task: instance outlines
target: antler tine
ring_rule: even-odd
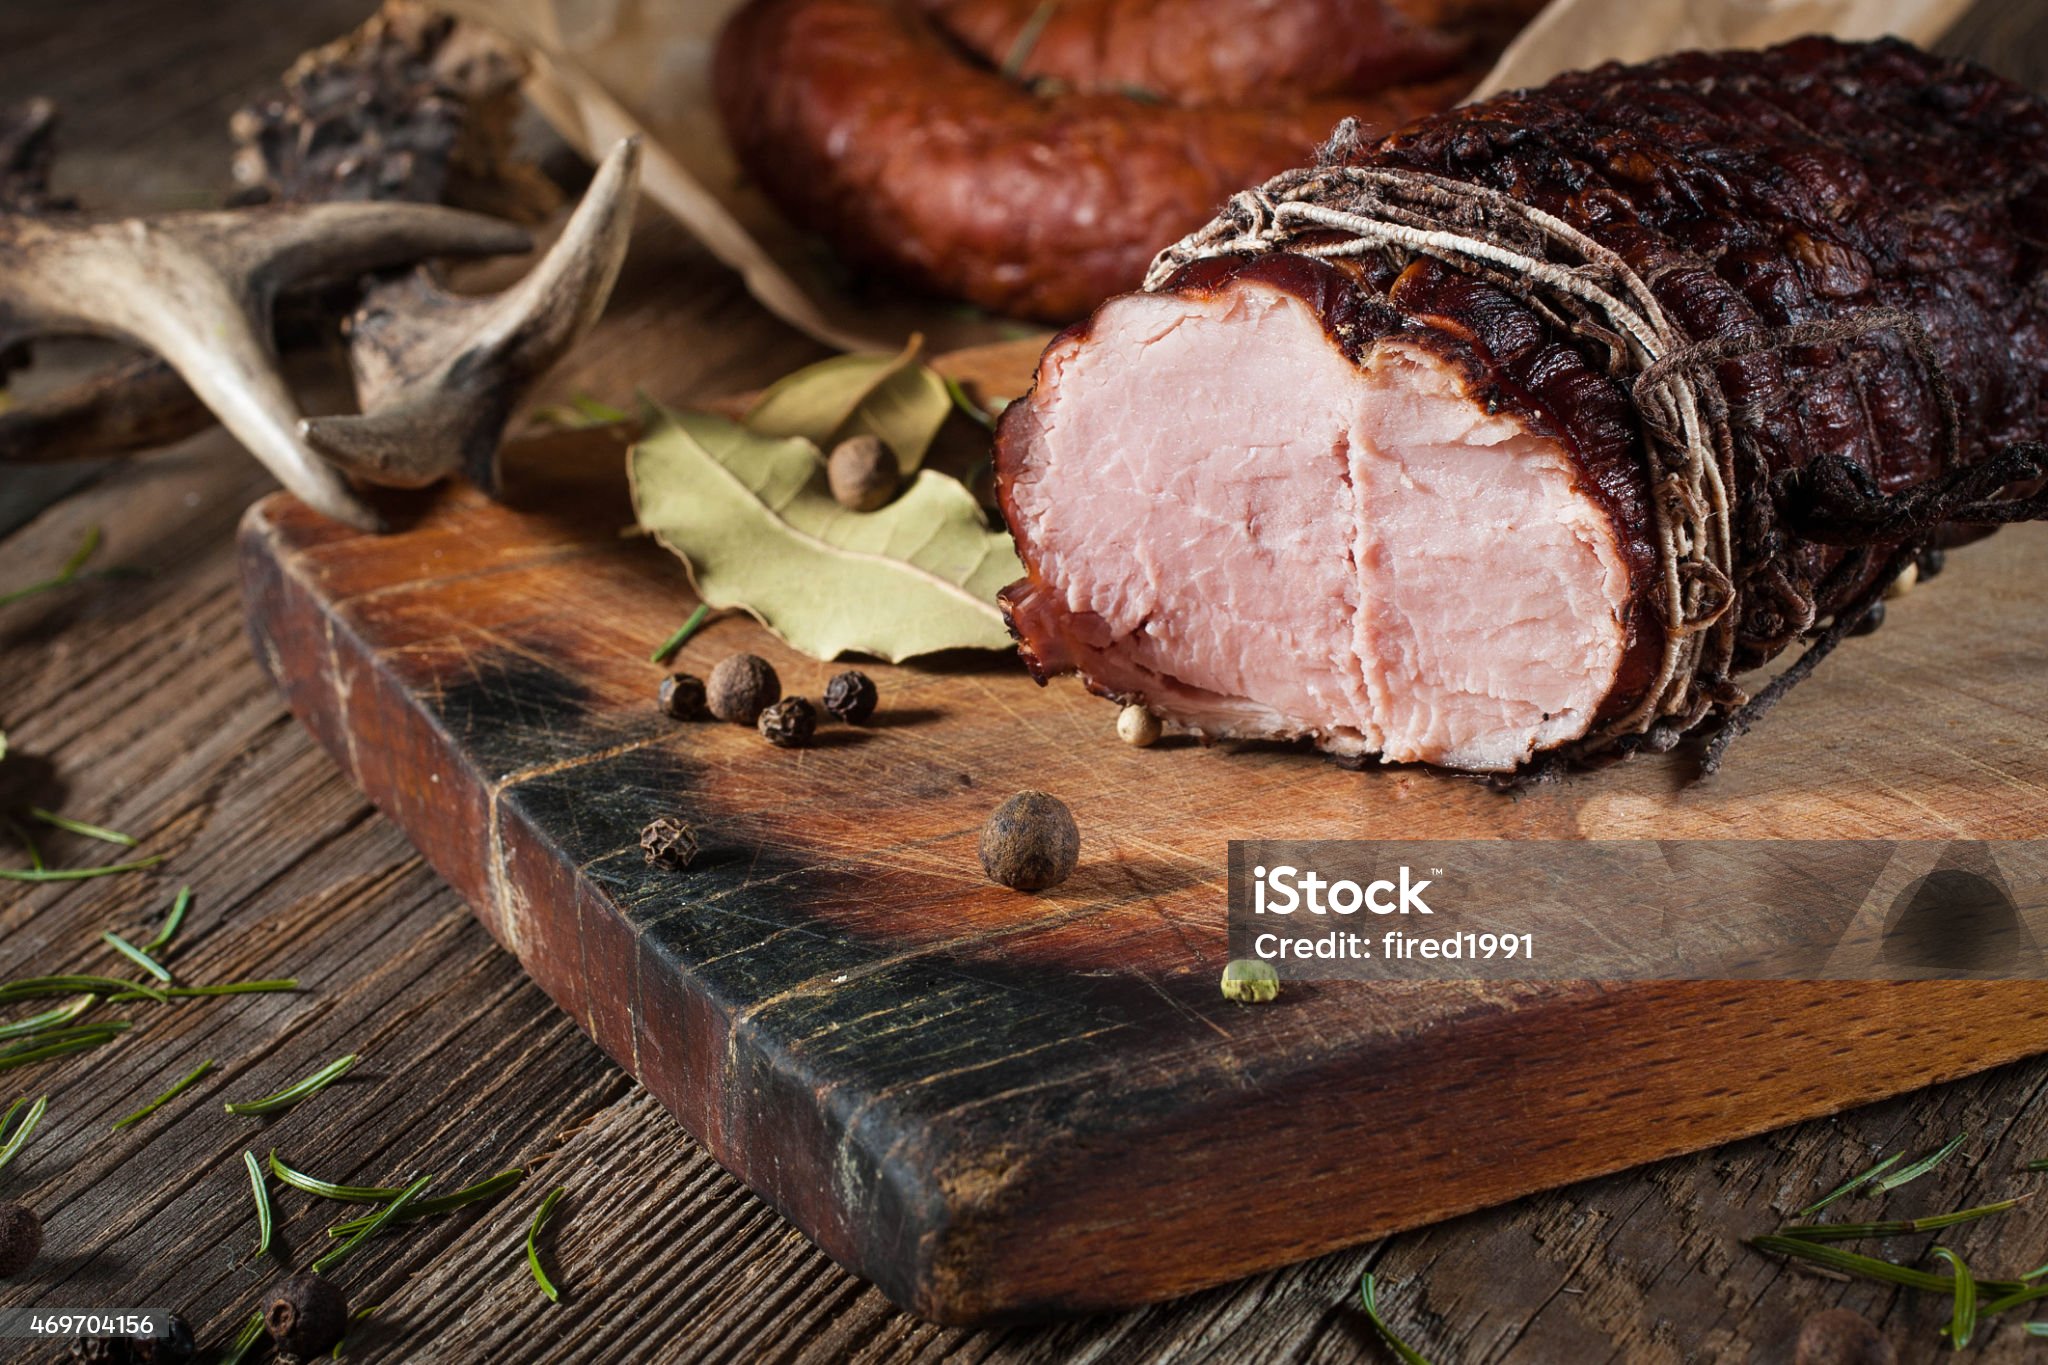
[[[271,206],[185,215],[162,220],[165,226],[236,274],[271,287],[349,280],[363,274],[436,257],[484,257],[522,253],[532,248],[531,235],[518,225],[484,215],[435,205],[393,202],[366,202]]]
[[[423,273],[373,289],[352,320],[352,354],[362,415],[311,418],[301,426],[308,441],[333,461],[381,482],[428,483],[459,467],[488,490],[496,485],[496,455],[504,425],[528,387],[594,324],[616,280],[629,240],[640,155],[638,139],[625,139],[608,153],[576,211],[544,258],[517,284],[493,297],[468,299],[443,292]]]
[[[524,230],[477,215],[421,205],[336,204],[94,222],[12,216],[0,221],[0,285],[4,285],[11,325],[27,331],[86,332],[116,336],[153,350],[169,363],[222,423],[291,490],[321,512],[366,529],[380,529],[380,519],[306,443],[299,430],[299,413],[279,373],[270,335],[269,306],[280,285],[404,264],[432,254],[490,254],[526,248]]]

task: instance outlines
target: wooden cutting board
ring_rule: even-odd
[[[404,505],[405,529],[381,539],[346,530],[278,494],[248,513],[241,546],[252,641],[298,715],[560,1005],[722,1161],[836,1258],[918,1313],[947,1322],[1106,1308],[1162,1298],[1526,1193],[1764,1130],[2048,1049],[2048,987],[2031,983],[1302,986],[1265,1008],[1221,1000],[1228,838],[2041,837],[2048,792],[2048,528],[2024,527],[1952,556],[1948,573],[1894,604],[1885,630],[1850,642],[1704,785],[1688,785],[1682,759],[1648,759],[1507,798],[1469,780],[1406,768],[1353,773],[1287,746],[1173,743],[1136,751],[1114,739],[1113,708],[1067,680],[1041,690],[1007,657],[874,668],[885,710],[871,729],[827,728],[811,750],[780,752],[743,728],[662,718],[648,653],[694,605],[680,565],[628,527],[620,437],[591,431],[524,444],[508,453],[508,503],[453,488]],[[1029,786],[1065,797],[1083,828],[1083,866],[1056,892],[1027,897],[988,884],[975,861],[977,828],[1001,798]],[[768,656],[791,691],[817,695],[834,667],[797,656],[748,619],[724,618],[698,634],[675,665],[700,674],[738,648]],[[662,813],[697,825],[706,851],[686,873],[644,866],[637,833]],[[1035,347],[957,355],[945,366],[999,394],[1022,390]]]

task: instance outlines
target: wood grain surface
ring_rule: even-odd
[[[1799,1273],[1739,1244],[1885,1150],[1924,1150],[1967,1128],[1959,1157],[1890,1201],[1897,1216],[2033,1189],[2020,1164],[2048,1152],[2047,1064],[2031,1062],[1528,1199],[1135,1312],[1039,1328],[964,1332],[918,1322],[839,1269],[714,1162],[575,1030],[285,712],[243,642],[232,542],[234,524],[269,482],[228,442],[203,437],[42,507],[9,471],[0,492],[26,526],[0,541],[0,585],[40,577],[94,524],[107,530],[106,561],[148,564],[151,579],[89,587],[0,611],[0,721],[36,772],[37,799],[127,828],[173,859],[159,874],[0,894],[0,973],[109,965],[96,930],[150,925],[183,881],[201,894],[175,962],[195,978],[288,969],[307,980],[303,994],[182,1011],[100,1055],[33,1073],[54,1101],[42,1138],[0,1181],[0,1193],[35,1201],[51,1222],[48,1280],[0,1287],[0,1306],[49,1290],[94,1306],[150,1301],[182,1309],[214,1340],[247,1312],[267,1277],[235,1267],[254,1235],[240,1151],[259,1140],[336,1179],[388,1179],[414,1167],[482,1171],[512,1160],[543,1161],[537,1180],[569,1184],[552,1250],[565,1302],[549,1306],[527,1279],[519,1244],[538,1191],[384,1244],[342,1276],[355,1302],[385,1304],[353,1358],[373,1360],[1338,1361],[1381,1358],[1354,1300],[1358,1272],[1376,1270],[1388,1316],[1437,1361],[1786,1361],[1805,1314],[1841,1302],[1883,1325],[1909,1360],[1935,1360],[1940,1304],[1883,1287]],[[71,107],[65,174],[100,203],[139,207],[218,193],[226,186],[224,116],[301,48],[343,30],[365,6],[118,2],[0,9],[0,87],[52,93]],[[819,353],[755,309],[733,280],[662,223],[648,222],[606,324],[551,386],[624,402],[636,385],[681,403],[761,383]],[[219,1099],[292,1077],[353,1046],[379,1057],[366,1076],[257,1131],[227,1124]],[[2035,5],[1985,3],[1957,41],[2038,85],[2048,76],[2048,15]],[[2010,1271],[2048,1260],[2048,1207],[2036,1201],[1949,1239],[1975,1266]],[[205,1055],[228,1065],[163,1122],[111,1139],[105,1125]],[[296,1264],[320,1244],[329,1209],[280,1198],[280,1234]],[[2006,1322],[1970,1358],[2031,1360],[2040,1348]],[[1289,1218],[1249,1187],[1236,1196],[1247,1220]],[[2039,799],[1988,772],[2016,813]],[[1900,782],[1872,804],[1910,806],[1920,793]],[[59,839],[52,850],[83,861],[98,850]],[[1924,1238],[1885,1246],[1899,1260],[1919,1255]]]

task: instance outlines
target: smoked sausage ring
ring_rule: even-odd
[[[714,65],[715,98],[741,166],[790,219],[822,236],[847,262],[1005,315],[1067,321],[1114,292],[1135,286],[1154,252],[1206,219],[1231,192],[1304,160],[1343,117],[1357,117],[1369,137],[1448,106],[1472,85],[1470,70],[1418,84],[1297,96],[1337,79],[1327,73],[1280,82],[1284,88],[1256,106],[1204,102],[1231,87],[1221,58],[1190,66],[1169,100],[1122,77],[1158,74],[1152,56],[1087,68],[1065,57],[1057,9],[1031,48],[1065,75],[1027,84],[984,60],[919,6],[895,0],[754,0],[734,15],[721,37]],[[1001,41],[1001,0],[919,0],[985,43]],[[1073,0],[1076,23],[1133,8],[1100,0]],[[1359,9],[1363,0],[1307,0],[1310,9]],[[1180,10],[1197,0],[1157,0],[1155,8]],[[1366,70],[1346,49],[1334,66]],[[1198,0],[1220,9],[1239,9],[1244,0]],[[1129,48],[1098,44],[1094,52],[1116,54]]]

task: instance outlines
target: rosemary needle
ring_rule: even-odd
[[[345,1074],[358,1060],[358,1054],[347,1054],[303,1079],[273,1094],[249,1101],[225,1103],[224,1108],[228,1113],[243,1116],[266,1115],[288,1109],[321,1090]]]
[[[651,654],[649,661],[656,664],[666,663],[703,624],[709,615],[709,606],[701,603],[691,614],[680,628]]]
[[[125,1021],[92,1027],[83,1034],[60,1041],[32,1039],[26,1044],[0,1052],[0,1070],[8,1070],[18,1066],[35,1064],[99,1046],[112,1040],[129,1026]]]
[[[154,977],[165,985],[170,985],[172,981],[171,973],[146,953],[112,931],[102,931],[100,936],[106,944]]]
[[[160,1095],[149,1101],[136,1111],[114,1123],[111,1128],[115,1131],[120,1131],[144,1119],[172,1100],[211,1071],[217,1063],[210,1059],[200,1064]]]
[[[411,1202],[433,1179],[430,1174],[414,1180],[348,1239],[325,1252],[312,1263],[312,1271],[323,1272],[340,1263],[359,1246],[377,1234],[384,1226],[400,1216]]]
[[[1383,1341],[1405,1365],[1429,1365],[1428,1360],[1399,1338],[1385,1322],[1381,1316],[1376,1302],[1376,1281],[1372,1273],[1366,1272],[1361,1280],[1361,1295],[1362,1305],[1369,1320]]]
[[[1876,1192],[1887,1193],[1932,1171],[1958,1149],[1969,1135],[1966,1130],[1929,1155],[1877,1181]]]
[[[523,1168],[511,1168],[444,1195],[417,1200],[409,1204],[400,1221],[407,1222],[448,1212],[493,1197],[517,1187],[527,1175]],[[346,1236],[356,1231],[371,1218],[370,1214],[328,1228],[329,1236]]]
[[[43,883],[81,880],[141,870],[154,866],[163,861],[164,855],[159,854],[128,862],[84,868],[0,869],[0,880]]]
[[[0,1004],[22,999],[82,993],[112,993],[149,999],[160,1004],[168,998],[164,992],[145,983],[103,976],[73,974],[18,979],[0,983]]]
[[[55,828],[96,840],[125,847],[133,847],[138,843],[134,837],[124,833],[69,817],[37,807],[29,807],[26,812],[29,817]]]
[[[241,1365],[242,1360],[264,1335],[264,1314],[259,1310],[250,1316],[231,1343],[219,1354],[217,1365]]]
[[[1932,1249],[1932,1255],[1948,1262],[1953,1269],[1952,1312],[1950,1327],[1946,1330],[1952,1351],[1966,1348],[1974,1334],[1978,1315],[1977,1286],[1966,1265],[1958,1255],[1946,1247],[1937,1246]]]
[[[1802,1218],[1810,1217],[1842,1198],[1873,1183],[1901,1159],[1903,1154],[1893,1154],[1835,1188],[1813,1204],[1799,1210],[1795,1216]]]
[[[192,897],[191,887],[187,885],[182,887],[175,898],[163,924],[156,936],[141,947],[144,952],[154,954],[167,947],[180,927]]]
[[[38,1098],[30,1107],[26,1115],[0,1145],[0,1169],[4,1169],[18,1154],[43,1116],[47,1107],[48,1096]],[[25,1098],[15,1101],[0,1120],[0,1132],[6,1132],[18,1111],[29,1102]]]
[[[0,1040],[37,1034],[58,1026],[71,1023],[96,1003],[97,997],[89,994],[81,996],[70,1004],[56,1007],[0,1026]]]
[[[2022,1202],[2023,1196],[1949,1213],[1905,1220],[1859,1224],[1796,1224],[1778,1229],[1779,1235],[1810,1241],[1834,1241],[1897,1236],[1929,1231],[1965,1223],[2007,1211]]]
[[[1753,1248],[1811,1262],[1851,1275],[1935,1293],[1949,1294],[1955,1286],[1952,1279],[1823,1244],[1786,1236],[1767,1235],[1749,1239]],[[1996,1295],[2017,1295],[2028,1291],[2028,1286],[2012,1281],[1976,1281],[1977,1288]],[[2041,1297],[2048,1297],[2048,1286],[2037,1291]],[[1985,1307],[1987,1313],[1996,1310],[1996,1304]]]
[[[245,1163],[251,1180],[258,1221],[259,1239],[252,1259],[259,1259],[268,1252],[271,1240],[273,1222],[271,1208],[264,1171],[253,1151],[245,1150]]]
[[[269,1169],[285,1184],[320,1197],[346,1202],[381,1203],[395,1198],[404,1192],[400,1187],[349,1186],[331,1183],[295,1170],[281,1161],[274,1148],[268,1158]]]
[[[539,1240],[556,1205],[566,1193],[566,1187],[557,1186],[542,1201],[530,1223],[526,1241],[526,1254],[531,1272],[542,1291],[551,1302],[559,1302],[559,1292],[545,1272],[539,1255]]]
[[[108,996],[110,1004],[141,998],[161,999],[213,997],[253,993],[270,993],[296,990],[299,984],[297,977],[220,983],[198,986],[171,986],[144,991],[141,983],[121,983],[125,988],[124,992]]]

